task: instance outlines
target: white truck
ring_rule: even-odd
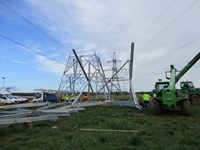
[[[13,97],[13,96],[10,92],[6,91],[0,91],[0,105],[4,105],[9,104],[19,103],[19,101]]]
[[[13,96],[17,102],[18,101],[20,103],[27,103],[28,101],[28,99],[20,96],[14,95]]]
[[[52,102],[60,102],[60,101],[56,95],[56,91],[54,90],[39,89],[35,89],[34,91],[35,95],[36,95],[32,101],[33,102],[47,102],[45,101]]]

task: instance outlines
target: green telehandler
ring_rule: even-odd
[[[166,79],[169,79],[169,81],[163,82],[156,82],[154,92],[156,95],[157,96],[153,98],[151,102],[152,109],[155,114],[160,114],[165,109],[174,109],[179,108],[176,106],[180,106],[182,113],[188,115],[191,113],[189,98],[188,94],[186,94],[183,90],[177,89],[175,87],[176,84],[183,75],[200,59],[200,51],[181,71],[177,71],[177,69],[172,64],[170,67],[170,71],[168,71],[165,73],[166,77]]]
[[[181,90],[187,94],[188,94],[189,98],[189,101],[192,103],[199,103],[200,101],[200,90],[195,87],[192,81],[182,81],[181,83],[180,81],[180,86]]]

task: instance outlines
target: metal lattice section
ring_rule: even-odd
[[[59,93],[79,93],[84,91],[89,93],[90,91],[95,92],[99,91],[106,81],[106,78],[103,69],[100,59],[96,54],[94,51],[94,54],[83,55],[76,57],[75,53],[70,53],[67,63],[65,67],[61,81],[58,89]],[[108,92],[108,88],[105,87],[102,91],[104,92]],[[83,90],[83,87],[86,87],[87,84],[88,89],[84,88]],[[83,73],[85,72],[86,74]]]
[[[108,63],[112,63],[112,67],[111,72],[112,70],[112,77],[115,73],[116,75],[112,78],[111,83],[111,91],[117,91],[121,92],[121,86],[120,86],[118,74],[116,74],[117,70],[118,70],[117,66],[117,62],[121,62],[121,60],[117,60],[116,57],[116,55],[114,51],[113,54],[113,60],[112,61],[108,61]]]
[[[112,73],[112,77],[108,79],[105,75],[100,59],[96,54],[97,53],[91,54],[78,56],[73,48],[73,53],[70,53],[65,69],[62,76],[57,95],[71,94],[74,94],[78,96],[76,98],[71,105],[74,105],[79,99],[83,92],[87,92],[88,95],[92,94],[93,96],[96,92],[96,97],[97,99],[97,94],[104,95],[107,100],[107,94],[109,94],[108,97],[110,101],[111,99],[111,92],[114,88],[118,90],[118,91],[122,91],[120,86],[119,81],[125,81],[124,79],[120,80],[118,76],[119,71],[122,70],[125,65],[129,63],[129,79],[130,99],[133,103],[134,107],[140,109],[137,100],[132,83],[132,75],[133,61],[134,43],[132,43],[131,47],[131,51],[130,60],[127,60],[118,70],[117,66],[117,62],[116,57],[114,52],[112,63],[113,63]],[[111,84],[110,89],[108,86],[109,82]]]

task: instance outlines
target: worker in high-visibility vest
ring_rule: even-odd
[[[145,94],[142,95],[142,98],[144,106],[147,106],[145,107],[149,106],[149,104],[151,96],[150,95],[145,93]]]
[[[89,96],[86,94],[84,94],[82,98],[84,102],[85,101],[88,101],[89,100]]]
[[[69,102],[69,96],[67,95],[65,95],[65,101],[68,102]]]
[[[65,95],[62,95],[61,97],[61,101],[65,101]]]
[[[76,98],[77,97],[73,94],[72,93],[71,99],[72,103]]]

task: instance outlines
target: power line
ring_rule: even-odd
[[[34,28],[44,35],[48,38],[55,43],[60,46],[62,46],[60,43],[50,36],[44,32],[35,25],[30,21],[21,15],[13,9],[11,8],[7,5],[1,1],[0,0],[0,4],[7,8],[8,9],[23,20],[29,24]]]
[[[150,43],[157,37],[159,36],[157,35],[159,35],[165,31],[170,25],[174,23],[179,19],[187,12],[200,0],[196,0],[191,3],[193,4],[191,4],[180,14],[173,20],[168,24],[159,32],[150,40],[149,39],[149,43],[148,41],[144,46],[139,49],[140,51],[142,49]]]
[[[58,5],[63,11],[66,15],[71,21],[75,26],[77,26],[76,22],[74,20],[69,14],[66,10],[67,9],[63,9],[65,8],[60,4],[61,3],[57,0],[56,1]],[[89,43],[91,43],[87,37],[86,35],[85,37],[85,35],[79,27],[78,29],[79,31],[82,35],[87,41]]]
[[[192,40],[181,46],[172,52],[169,53],[164,56],[161,57],[165,57],[175,53],[180,50],[190,45],[199,40],[200,40],[200,36]]]
[[[23,44],[16,41],[12,39],[11,39],[8,37],[0,33],[0,36],[5,39],[9,40],[9,41],[14,43],[29,50],[30,51],[31,51],[40,55],[54,61],[60,64],[64,65],[66,65],[50,57],[48,57],[48,56],[33,49],[25,45],[23,45]]]
[[[164,8],[164,10],[152,23],[139,35],[136,39],[136,41],[140,40],[144,35],[147,31],[149,31],[150,28],[163,16],[174,4],[177,0],[176,0],[171,3],[170,4],[165,10]]]
[[[168,53],[162,56],[157,59],[156,58],[156,62],[157,62],[163,58],[165,57],[166,58],[170,58],[166,56],[169,56],[173,54],[186,47],[190,45],[199,40],[200,40],[200,36],[196,38],[190,41],[176,49],[175,50]],[[153,64],[154,62],[150,63],[148,64]]]

